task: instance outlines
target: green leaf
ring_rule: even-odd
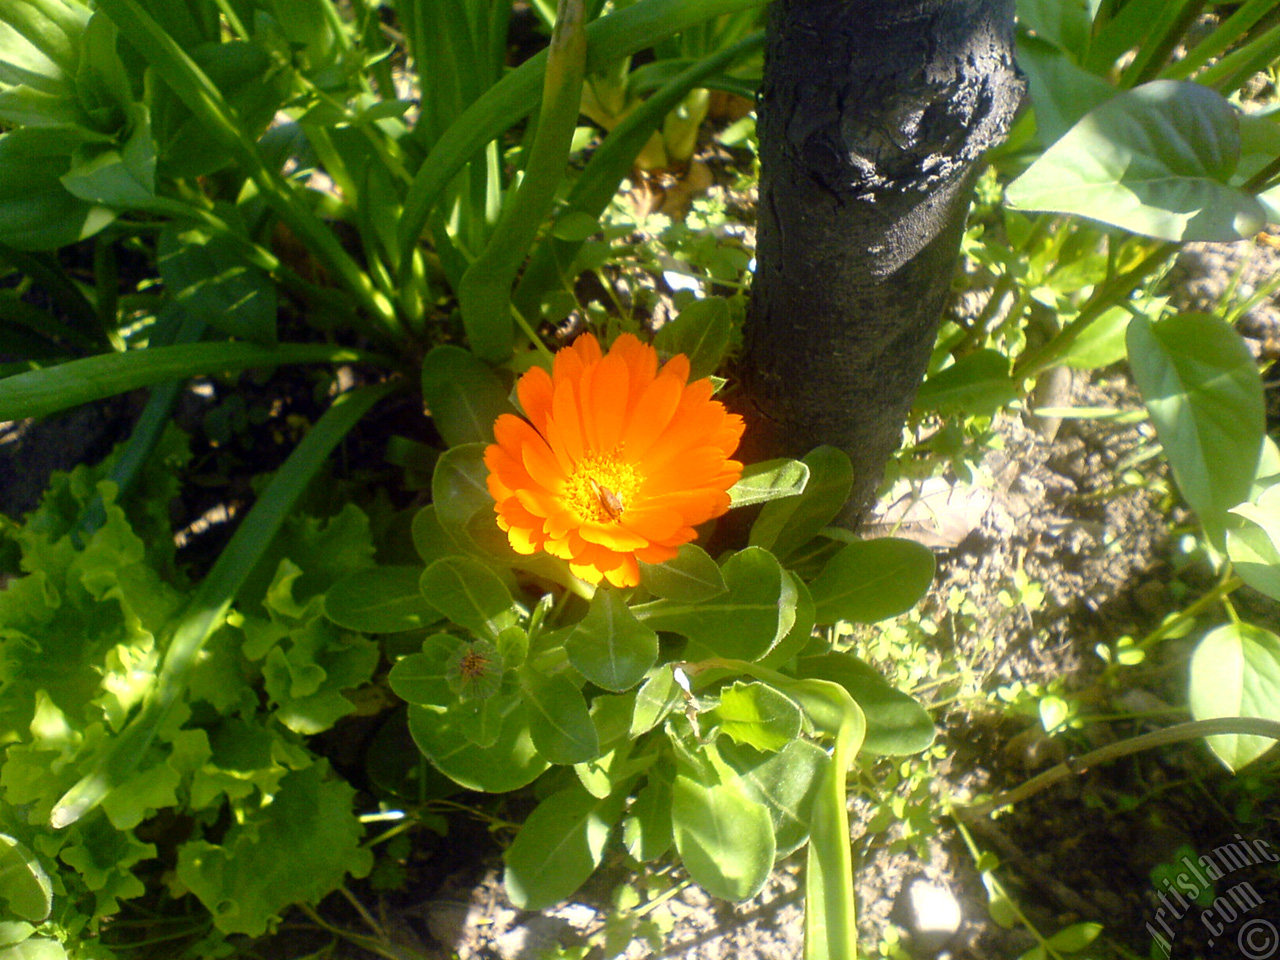
[[[694,602],[715,596],[726,591],[727,587],[719,567],[706,551],[692,543],[680,545],[676,558],[660,564],[640,563],[641,585],[654,596],[679,601]]]
[[[931,551],[915,542],[893,538],[883,538],[849,543],[830,559],[810,586],[817,609],[816,623],[824,624],[842,620],[872,623],[900,614],[914,606],[926,593],[934,577],[935,563]]]
[[[516,907],[523,910],[542,910],[570,897],[591,875],[600,864],[612,829],[621,811],[622,798],[598,800],[576,785],[546,797],[533,811],[504,855],[505,866],[504,881],[508,896]]]
[[[623,841],[630,855],[640,862],[652,861],[665,854],[670,848],[673,841],[672,808],[672,784],[658,772],[650,773],[648,782],[637,794],[623,822]]]
[[[775,753],[762,753],[748,747],[726,744],[720,746],[721,756],[737,775],[739,785],[747,795],[769,811],[774,829],[778,857],[784,856],[802,846],[809,836],[814,804],[831,760],[826,751],[809,740],[797,738]]]
[[[1240,504],[1229,511],[1242,518],[1243,525],[1227,529],[1227,552],[1236,572],[1248,585],[1274,599],[1280,600],[1280,483],[1266,488],[1257,495],[1255,502]]]
[[[692,302],[685,307],[675,319],[664,324],[655,335],[654,346],[663,355],[685,354],[690,360],[690,382],[709,376],[716,372],[728,348],[732,326],[728,303],[724,298],[714,297]]]
[[[22,921],[0,921],[0,948],[9,947],[29,939],[36,929],[32,924]],[[5,957],[5,952],[0,949],[0,958]]]
[[[518,622],[518,613],[506,585],[492,570],[475,560],[463,557],[447,557],[435,562],[421,574],[421,591],[429,604],[451,621],[467,629],[476,636],[496,643],[502,631]]]
[[[63,186],[60,177],[70,169],[65,132],[52,129],[22,128],[0,135],[0,242],[21,250],[52,250],[87,238],[102,230],[116,218],[114,212],[103,206],[87,202],[76,197]]]
[[[465,643],[460,638],[445,634],[436,634],[426,639],[423,643],[421,652],[411,654],[396,662],[387,678],[393,691],[408,703],[446,707],[453,703],[457,698],[449,683],[449,668],[456,654]]]
[[[809,472],[809,480],[800,496],[772,502],[765,506],[751,528],[749,544],[770,550],[781,562],[812,539],[838,515],[848,498],[853,478],[852,464],[847,454],[835,447],[821,446],[809,453],[803,461]]]
[[[423,628],[439,620],[441,616],[422,594],[420,587],[422,568],[415,566],[384,566],[356,572],[339,580],[325,593],[324,612],[331,621],[345,628],[366,633],[394,633]]]
[[[695,603],[660,600],[631,608],[632,612],[651,629],[676,632],[705,647],[715,655],[734,659],[755,660],[766,654],[791,630],[796,618],[797,593],[793,581],[769,552],[757,547],[749,547],[729,557],[722,569],[729,592]]]
[[[769,811],[762,805],[749,798],[734,784],[703,784],[683,774],[675,778],[672,802],[673,833],[676,847],[690,876],[710,894],[731,901],[745,900],[757,894],[763,887],[772,869],[776,852],[775,836]]]
[[[427,565],[452,554],[456,551],[456,545],[453,540],[444,530],[437,516],[435,505],[429,504],[418,511],[412,523],[411,534],[415,548],[421,560]]]
[[[729,491],[732,507],[746,506],[799,495],[804,491],[809,475],[808,467],[799,461],[784,459],[776,459],[746,466],[739,481]]]
[[[474,542],[467,532],[468,522],[483,509],[493,514],[494,501],[488,490],[486,481],[488,470],[484,463],[484,444],[476,443],[452,447],[439,458],[432,479],[432,498],[437,522],[447,535],[459,546],[469,550],[476,550]],[[496,530],[496,518],[492,523]]]
[[[62,944],[56,940],[40,937],[35,937],[9,947],[0,948],[0,960],[67,960],[68,956]]]
[[[1009,358],[996,350],[980,350],[962,357],[949,367],[931,376],[921,385],[915,401],[915,410],[920,411],[938,410],[962,412],[971,415],[991,415],[1018,395],[1018,390],[1009,373]]]
[[[278,291],[267,271],[246,261],[241,246],[228,236],[170,225],[161,231],[157,249],[157,264],[170,296],[186,316],[202,321],[229,335],[269,346],[277,342]]]
[[[257,936],[265,932],[273,916],[292,903],[314,903],[341,884],[348,874],[365,875],[372,865],[372,854],[359,846],[364,829],[352,813],[355,790],[343,781],[325,780],[323,765],[316,764],[285,776],[270,803],[251,811],[243,822],[233,823],[219,846],[200,839],[187,842],[179,849],[177,872],[179,879],[208,908],[219,931]]]
[[[299,734],[313,735],[328,729],[340,718],[354,711],[357,706],[342,693],[360,687],[370,679],[379,659],[379,647],[364,636],[340,630],[317,614],[289,632],[287,645],[277,645],[270,650],[263,665],[264,686],[276,707],[274,716],[282,723]]]
[[[793,571],[788,571],[797,595],[795,622],[789,632],[760,661],[761,665],[772,669],[782,666],[806,648],[813,638],[813,633],[816,622],[816,608],[809,586]]]
[[[0,19],[10,28],[4,39],[4,62],[17,68],[17,77],[2,75],[3,83],[13,83],[19,78],[43,88],[71,78],[78,70],[82,37],[91,12],[87,8],[55,0],[6,0],[0,7]]]
[[[1126,331],[1133,314],[1123,307],[1118,306],[1105,311],[1079,335],[1059,358],[1059,362],[1074,369],[1089,370],[1105,367],[1124,359],[1126,352]]]
[[[799,736],[801,728],[801,712],[799,706],[782,692],[767,684],[755,681],[739,681],[721,690],[719,704],[704,713],[705,720],[718,726],[719,730],[737,743],[747,745],[766,753],[776,752]]]
[[[1089,0],[1017,0],[1016,9],[1020,25],[1032,31],[1037,36],[1079,59],[1083,57],[1093,25],[1093,19]]]
[[[151,137],[147,109],[141,105],[134,105],[129,111],[135,118],[132,132],[121,149],[98,149],[86,147],[79,150],[67,172],[59,179],[68,192],[86,202],[120,211],[144,209],[155,201],[155,144]]]
[[[586,616],[573,630],[564,643],[570,662],[587,680],[607,690],[619,692],[627,690],[639,683],[658,657],[658,634],[638,621],[621,594],[603,585],[595,593]]]
[[[1073,924],[1059,931],[1047,940],[1047,945],[1055,949],[1070,953],[1077,953],[1082,951],[1098,937],[1103,928],[1102,924],[1089,922]]]
[[[682,691],[676,683],[671,665],[665,664],[655,670],[641,686],[637,693],[629,734],[632,739],[637,738],[661,723],[671,711],[682,699]]]
[[[0,379],[0,421],[44,416],[80,404],[172,380],[239,371],[256,367],[269,368],[284,364],[378,362],[378,358],[361,352],[322,344],[286,345],[268,348],[246,343],[199,343],[157,347],[89,357]]]
[[[1142,234],[1176,242],[1240,240],[1256,234],[1266,221],[1263,209],[1257,198],[1230,184],[1241,150],[1238,116],[1231,104],[1211,89],[1193,82],[1158,80],[1120,94],[1093,109],[1007,188],[1008,201],[1014,208],[1076,214]]]
[[[441,436],[450,447],[471,443],[492,443],[494,421],[503,413],[516,413],[501,382],[491,368],[469,351],[449,344],[433,348],[423,362],[422,373],[423,396],[434,423]]]
[[[38,860],[26,847],[14,838],[0,833],[0,902],[4,902],[10,913],[34,923],[40,923],[48,917],[52,907],[52,886],[49,878]]]
[[[1262,384],[1254,360],[1238,334],[1226,323],[1205,313],[1178,314],[1155,323],[1136,316],[1128,327],[1129,364],[1168,458],[1181,493],[1220,545],[1227,511],[1248,498],[1261,455],[1265,424],[1265,406]]]
[[[1280,638],[1269,631],[1244,623],[1230,623],[1211,631],[1197,645],[1190,662],[1189,706],[1196,721],[1224,717],[1253,717],[1280,721]],[[1266,753],[1275,745],[1275,741],[1261,736],[1230,734],[1206,737],[1209,747],[1233,773]]]
[[[526,666],[518,672],[529,711],[530,727],[534,743],[541,755],[552,763],[569,765],[587,761],[601,755],[598,735],[581,691],[564,674],[544,675]]]
[[[545,50],[505,74],[502,79],[468,107],[436,142],[426,160],[421,164],[408,193],[399,231],[402,263],[408,263],[434,209],[463,166],[492,141],[530,112],[539,99],[539,90],[546,68],[547,54]],[[587,74],[603,71],[622,58],[654,45],[659,40],[722,15],[761,6],[762,0],[640,0],[635,4],[597,19],[587,26]]]
[[[409,705],[409,727],[415,743],[438,770],[466,789],[498,793],[516,790],[530,783],[547,769],[548,763],[535,748],[530,731],[529,717],[525,705],[517,705],[502,718],[500,731],[491,746],[482,748],[473,743],[464,731],[468,718],[427,706]]]
[[[1084,69],[1054,45],[1020,31],[1017,40],[1017,63],[1027,76],[1028,89],[1035,112],[1036,130],[1041,144],[1047,146],[1057,141],[1090,111],[1116,94],[1118,90],[1102,78]]]
[[[890,685],[875,668],[849,653],[833,652],[811,657],[801,657],[798,666],[798,676],[833,681],[845,688],[862,709],[866,720],[866,731],[862,749],[869,753],[885,755],[909,755],[927,749],[934,741],[936,730],[930,715],[915,699]]]
[[[294,450],[240,524],[232,538],[191,597],[190,605],[173,623],[158,680],[143,705],[119,736],[109,742],[87,773],[56,803],[49,817],[54,828],[69,826],[99,804],[110,790],[128,778],[174,708],[181,702],[203,647],[225,617],[233,601],[267,551],[297,502],[337,444],[372,406],[395,388],[392,383],[366,387],[340,395]]]

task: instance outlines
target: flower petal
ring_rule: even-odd
[[[521,377],[517,384],[517,396],[524,414],[537,431],[545,435],[545,422],[550,413],[554,389],[551,377],[543,367],[533,366]]]

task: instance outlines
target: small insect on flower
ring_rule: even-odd
[[[628,587],[639,584],[639,563],[661,563],[674,558],[680,545],[695,539],[697,525],[726,513],[730,505],[729,489],[741,476],[742,464],[732,459],[744,429],[743,420],[713,399],[710,379],[689,382],[690,360],[681,353],[660,366],[656,350],[629,333],[620,336],[606,354],[593,334],[585,334],[555,355],[552,372],[534,366],[517,383],[517,396],[525,417],[503,414],[494,424],[495,443],[486,448],[487,486],[494,499],[498,523],[515,551],[528,555],[542,550],[567,561],[573,574],[591,583]]]
[[[603,486],[593,478],[589,478],[593,492],[600,506],[610,518],[616,521],[620,518],[624,510],[624,505],[621,498],[608,488]]]

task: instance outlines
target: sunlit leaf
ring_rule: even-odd
[[[1096,107],[1042,155],[1031,167],[1007,188],[1008,203],[1015,208],[1075,214],[1169,241],[1230,241],[1248,238],[1261,229],[1267,219],[1259,200],[1229,182],[1238,164],[1241,149],[1238,116],[1229,102],[1208,87],[1192,82],[1158,80],[1121,93]]]
[[[1127,338],[1130,366],[1169,460],[1179,490],[1219,542],[1227,510],[1247,499],[1257,470],[1264,436],[1265,408],[1262,385],[1256,364],[1240,336],[1226,322],[1206,314],[1190,313],[1171,316],[1155,323],[1137,316],[1129,324]]]
[[[1198,720],[1226,717],[1257,717],[1280,722],[1280,638],[1267,630],[1244,623],[1228,623],[1210,632],[1197,645],[1190,662],[1189,702],[1193,716]],[[1270,750],[1275,744],[1274,740],[1260,736],[1228,734],[1206,738],[1210,748],[1231,771],[1238,770]]]

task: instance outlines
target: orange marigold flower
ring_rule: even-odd
[[[516,391],[526,418],[504,413],[495,423],[495,442],[485,450],[489,490],[494,499],[498,523],[517,552],[528,555],[542,550],[568,561],[574,575],[597,585],[603,578],[620,588],[639,584],[638,561],[660,563],[675,557],[678,547],[696,537],[695,526],[725,513],[731,504],[727,491],[741,476],[742,464],[730,459],[745,429],[742,419],[711,398],[712,385],[708,378],[689,383],[689,358],[677,354],[659,369],[657,351],[631,334],[621,335],[605,355],[595,337],[586,333],[556,354],[551,375],[536,366],[521,377]]]

